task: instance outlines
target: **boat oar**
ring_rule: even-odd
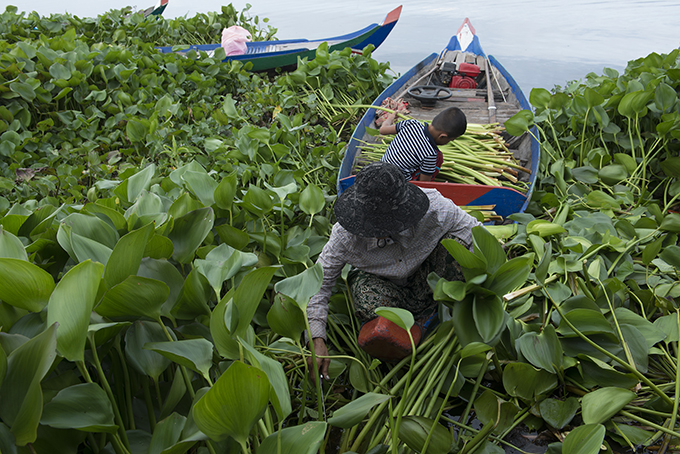
[[[484,61],[485,63],[485,67],[487,90],[488,109],[489,117],[489,123],[496,123],[496,109],[495,102],[493,94],[493,89],[491,84],[491,80],[490,76],[491,66],[489,63],[488,58],[485,57]]]

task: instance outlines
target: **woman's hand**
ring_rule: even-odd
[[[327,347],[324,338],[313,338],[314,353],[315,352],[318,371],[322,379],[329,380],[330,378],[328,371],[329,371],[330,358],[321,358],[318,356],[329,356]],[[312,361],[312,357],[311,356],[307,358],[307,360],[311,379],[315,382],[316,376]]]

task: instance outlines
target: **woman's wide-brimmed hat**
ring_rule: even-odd
[[[349,232],[362,237],[382,237],[408,229],[420,221],[429,208],[429,200],[426,194],[417,186],[408,182],[400,170],[393,164],[381,162],[377,162],[364,167],[356,176],[354,185],[345,190],[336,201],[334,210],[338,222]]]

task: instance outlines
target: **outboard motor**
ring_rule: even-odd
[[[453,75],[449,84],[449,88],[472,89],[477,88],[478,84],[476,80],[480,73],[480,69],[478,65],[467,63],[460,63],[455,74]]]

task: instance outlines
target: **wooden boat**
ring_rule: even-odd
[[[520,88],[503,66],[492,56],[486,57],[470,22],[467,18],[441,53],[431,54],[399,78],[371,104],[379,107],[386,98],[397,99],[402,98],[409,103],[410,116],[422,121],[430,121],[436,114],[449,107],[456,106],[463,110],[469,123],[488,124],[498,122],[502,124],[521,109],[532,109]],[[523,167],[530,169],[530,173],[520,172],[520,180],[526,182],[528,190],[524,193],[507,187],[443,182],[414,182],[418,187],[435,188],[459,206],[495,206],[494,211],[504,218],[510,214],[523,212],[527,207],[533,190],[539,163],[539,144],[533,135],[526,133],[520,137],[505,137],[509,148]],[[374,122],[377,109],[368,109],[352,135],[340,169],[337,189],[339,194],[353,184],[355,169],[361,162],[361,146],[366,143],[376,142],[377,138],[368,133],[368,129],[378,129]],[[439,90],[450,93],[449,99],[433,99]],[[459,78],[447,86],[441,82],[455,78]],[[467,70],[468,76],[460,75]],[[434,101],[435,106],[427,106]],[[471,86],[477,88],[461,88]]]
[[[145,17],[152,16],[158,16],[162,15],[167,6],[169,0],[158,0],[155,5],[144,10],[140,11]]]
[[[397,23],[401,13],[402,5],[389,12],[382,24],[372,24],[360,30],[344,35],[323,39],[314,40],[300,39],[247,42],[247,52],[243,55],[229,56],[222,61],[235,60],[252,63],[251,71],[262,71],[275,68],[295,65],[299,58],[314,58],[317,47],[324,42],[328,42],[329,50],[340,50],[350,46],[354,52],[360,52],[371,43],[377,49],[386,38]],[[190,51],[206,52],[210,57],[221,44],[207,44],[209,45],[173,46],[157,47],[161,52],[166,53],[174,52],[185,54]]]

